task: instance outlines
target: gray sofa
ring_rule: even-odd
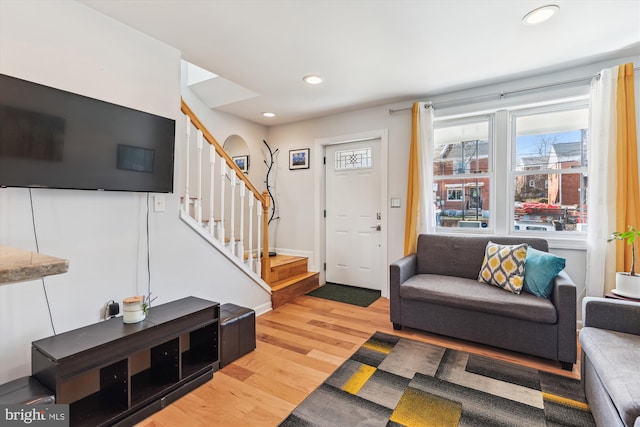
[[[494,286],[478,282],[477,278],[481,268],[487,243],[510,244],[526,243],[536,249],[548,252],[548,243],[545,239],[490,236],[450,236],[423,234],[418,237],[417,252],[404,257],[390,265],[390,317],[395,329],[400,329],[404,326],[559,361],[564,369],[571,370],[576,360],[576,287],[564,270],[556,277],[550,298],[546,299],[524,292],[517,295]]]
[[[586,398],[597,426],[608,427],[622,426],[631,427],[640,427],[640,303],[600,298],[589,297],[583,299],[583,327],[580,333],[580,339],[582,350],[581,376]]]

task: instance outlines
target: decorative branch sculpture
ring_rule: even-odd
[[[272,209],[270,217],[268,222],[269,226],[273,220],[278,220],[279,216],[275,218],[276,208],[276,202],[270,188],[269,178],[272,168],[274,164],[274,156],[279,150],[278,148],[273,152],[267,142],[264,139],[263,142],[266,146],[269,152],[270,157],[269,160],[269,164],[265,159],[264,163],[268,166],[265,183],[266,184],[266,188],[271,200],[271,209]]]

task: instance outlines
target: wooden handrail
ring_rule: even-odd
[[[202,123],[199,119],[181,97],[181,112],[188,116],[194,127],[202,132],[203,136],[208,143],[215,148],[216,153],[222,158],[224,158],[227,165],[236,172],[236,176],[245,182],[246,187],[251,191],[256,199],[261,202],[263,211],[262,218],[262,226],[263,234],[262,249],[259,244],[258,252],[262,251],[261,268],[261,277],[266,283],[270,283],[269,273],[270,271],[270,263],[268,245],[268,210],[270,206],[270,196],[266,190],[261,193],[258,191],[221,145]]]
[[[202,131],[204,137],[207,141],[210,144],[215,148],[216,152],[220,157],[224,158],[228,166],[235,170],[238,177],[244,181],[248,189],[253,192],[255,197],[264,204],[269,202],[269,198],[264,197],[254,186],[241,169],[240,169],[218,141],[211,134],[184,101],[185,100],[181,99],[181,111],[188,116],[189,116],[192,123],[196,129]]]

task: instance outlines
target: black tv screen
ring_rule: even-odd
[[[0,74],[0,187],[37,187],[67,189],[106,190],[168,193],[173,191],[175,128],[174,120]]]

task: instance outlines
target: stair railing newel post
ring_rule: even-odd
[[[264,205],[262,198],[258,200],[259,205],[256,209],[257,225],[257,243],[256,268],[256,274],[259,274],[266,283],[268,283],[264,274],[262,270],[262,256],[260,252],[260,248],[263,242],[262,235],[262,226],[263,222],[262,220],[264,208],[260,208]]]
[[[213,145],[209,143],[209,155],[210,175],[209,198],[209,218],[208,231],[210,236],[214,237],[215,226],[214,213],[214,194],[215,174],[214,170],[215,168],[215,149]]]
[[[186,214],[189,214],[190,209],[189,208],[190,200],[189,189],[190,191],[189,184],[190,163],[189,158],[191,125],[191,121],[190,117],[186,114],[186,139],[185,156],[186,160],[185,171],[185,179],[184,206],[184,210]]]
[[[262,222],[262,227],[264,231],[263,243],[262,260],[262,276],[263,280],[267,283],[271,283],[269,275],[270,271],[269,249],[268,242],[268,212],[270,204],[270,199],[268,191],[264,190],[262,194],[263,209]]]
[[[197,195],[195,203],[195,214],[197,223],[201,226],[202,224],[202,170],[202,159],[203,139],[203,135],[202,131],[198,128],[197,135],[196,145],[197,161]]]

